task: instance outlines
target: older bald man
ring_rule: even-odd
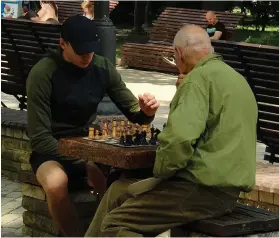
[[[154,188],[134,196],[129,193],[128,186],[138,180],[132,179],[121,179],[113,183],[104,196],[86,235],[96,237],[101,236],[112,237],[127,236],[125,237],[155,236],[171,228],[198,220],[221,216],[226,213],[230,213],[234,208],[240,191],[251,191],[255,182],[257,105],[253,94],[245,78],[223,62],[219,56],[215,55],[207,31],[197,26],[186,26],[177,33],[174,40],[174,46],[176,64],[180,72],[186,75],[183,81],[178,84],[176,93],[172,101],[166,126],[159,136],[161,144],[157,151],[153,172],[156,179],[153,184],[147,184]],[[135,187],[140,190],[141,186]]]
[[[209,24],[206,29],[208,34],[209,35],[211,40],[226,40],[227,36],[226,29],[223,23],[219,21],[218,20],[216,14],[212,11],[208,11],[205,17]]]

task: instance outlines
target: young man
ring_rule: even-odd
[[[159,136],[160,145],[156,153],[154,168],[154,177],[162,180],[151,190],[140,194],[135,197],[128,193],[128,186],[137,180],[121,179],[113,183],[104,196],[96,212],[93,220],[86,234],[89,237],[124,237],[155,236],[171,228],[198,220],[221,216],[232,211],[236,204],[240,191],[251,191],[255,182],[257,104],[253,93],[244,77],[222,61],[221,57],[215,55],[207,31],[197,26],[186,26],[179,31],[174,40],[176,64],[180,72],[186,75],[184,79],[178,82],[176,93],[171,103],[168,119],[166,126]]]
[[[208,34],[210,38],[210,39],[215,40],[226,40],[227,34],[226,35],[226,30],[224,24],[217,20],[216,14],[212,11],[208,11],[206,14],[206,18],[209,24],[206,29]]]
[[[72,178],[76,180],[87,175],[96,192],[103,193],[106,188],[106,179],[96,165],[85,165],[84,161],[72,158],[63,157],[58,152],[58,139],[67,136],[81,136],[87,134],[87,127],[95,118],[98,105],[106,93],[129,120],[140,124],[149,123],[154,119],[154,115],[159,105],[154,96],[147,93],[139,96],[138,101],[124,83],[113,65],[106,59],[93,53],[98,49],[98,39],[95,22],[81,16],[74,16],[67,19],[62,26],[60,44],[61,52],[55,52],[40,60],[32,69],[27,80],[28,133],[33,151],[30,160],[34,173],[46,193],[50,213],[64,235],[79,237],[85,235],[82,229],[73,206],[69,199],[68,192],[68,185]]]

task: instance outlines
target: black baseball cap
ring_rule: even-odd
[[[61,30],[61,38],[70,43],[75,53],[81,55],[81,54],[85,54],[93,52],[98,52],[99,48],[100,39],[97,33],[97,27],[95,22],[83,16],[79,15],[69,17],[62,25]]]

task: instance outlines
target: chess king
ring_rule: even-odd
[[[72,203],[70,202],[68,194],[68,186],[72,181],[82,177],[88,176],[89,181],[94,187],[95,192],[104,193],[106,186],[106,179],[97,166],[87,164],[83,161],[73,158],[64,157],[58,153],[58,139],[65,136],[83,136],[88,135],[86,128],[96,116],[97,107],[106,93],[130,122],[141,124],[149,124],[153,119],[159,104],[153,95],[146,93],[136,98],[122,80],[120,75],[108,60],[94,53],[97,49],[99,40],[96,34],[96,23],[82,16],[74,16],[67,19],[63,24],[61,28],[60,50],[51,53],[39,61],[31,70],[27,80],[28,134],[30,140],[32,151],[30,163],[37,178],[46,193],[49,210],[58,227],[65,236],[72,236],[79,237],[85,235]]]

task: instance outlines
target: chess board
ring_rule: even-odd
[[[138,147],[145,148],[156,148],[159,144],[159,142],[154,145],[149,144],[145,145],[139,144],[135,145],[137,144],[128,145],[122,144],[119,143],[119,139],[110,138],[106,139],[95,139],[87,137],[83,137],[83,139],[96,142],[99,143],[115,146],[125,148],[140,148]]]
[[[83,139],[109,145],[125,148],[156,148],[159,144],[157,137],[161,131],[157,128],[152,125],[145,125],[139,126],[141,125],[131,123],[127,120],[118,120],[114,119],[112,120],[99,121],[97,124],[92,125],[89,129],[89,133],[87,137],[83,137]]]

